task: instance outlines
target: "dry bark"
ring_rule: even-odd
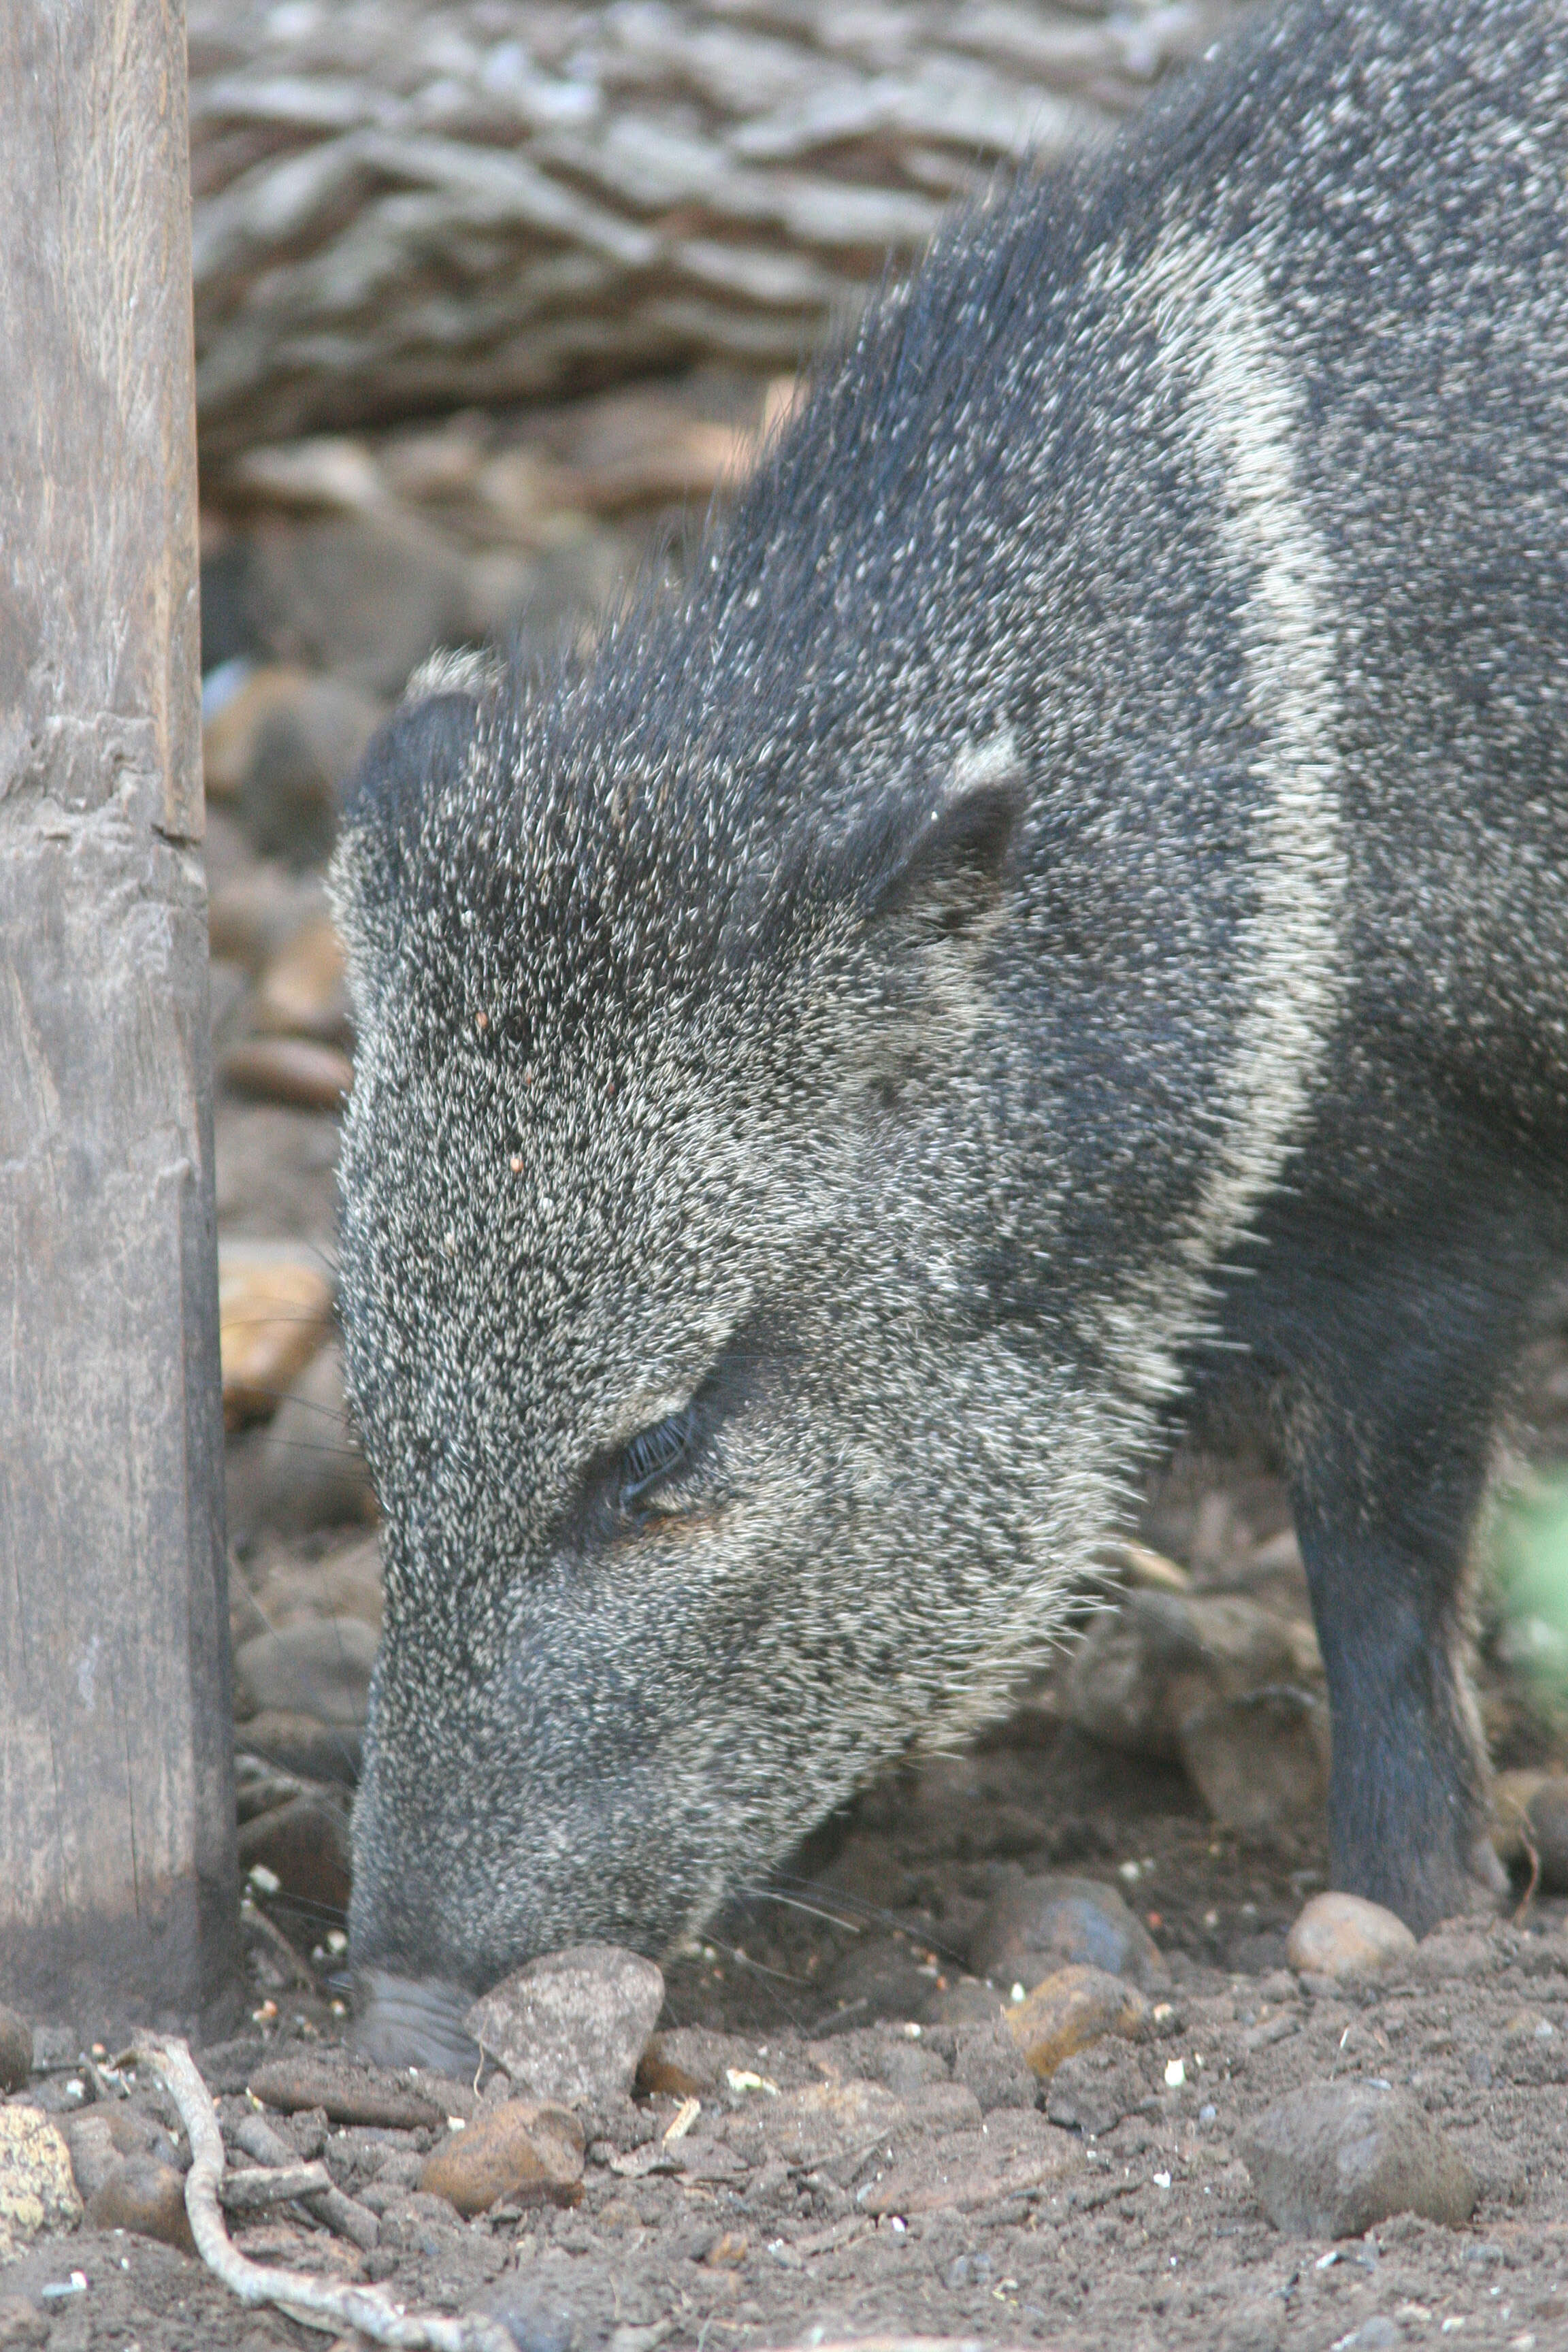
[[[904,265],[923,247],[945,205],[1031,152],[1053,157],[1106,131],[1167,67],[1204,48],[1237,13],[1241,0],[624,0],[597,8],[533,0],[194,0],[189,17],[198,396],[204,454],[218,459],[257,442],[572,389],[704,357],[791,368],[862,301],[887,265]]]

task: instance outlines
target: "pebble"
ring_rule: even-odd
[[[1037,2103],[1038,2085],[1023,2053],[995,2011],[984,2022],[963,2021],[953,2029],[953,2079],[972,2090],[984,2114],[1002,2109],[1032,2109]]]
[[[468,2032],[500,2064],[525,2097],[567,2106],[589,2105],[600,2107],[630,2092],[642,2054],[664,2002],[664,1976],[654,1963],[622,1948],[595,1942],[531,1960],[474,2004],[464,2020]]]
[[[1556,1776],[1546,1780],[1527,1802],[1526,1818],[1539,1860],[1541,1890],[1550,1894],[1568,1893],[1568,1780]]]
[[[286,708],[314,683],[309,672],[285,665],[249,666],[237,663],[224,676],[221,694],[204,684],[204,719],[202,736],[204,782],[206,794],[218,801],[237,800],[249,765],[256,737],[267,716],[276,709]]]
[[[324,1793],[304,1793],[241,1824],[237,1833],[237,1861],[242,1878],[258,1866],[270,1873],[279,1895],[331,1914],[347,1911],[352,1886],[352,1865],[347,1805]]]
[[[319,879],[290,877],[276,865],[259,865],[214,888],[207,911],[211,957],[240,966],[252,979],[258,979],[300,929],[327,919],[324,893]]]
[[[1080,1964],[1063,1969],[1042,1979],[1022,2002],[1005,2011],[1005,2026],[1034,2075],[1047,2081],[1065,2058],[1111,2033],[1130,2042],[1143,2038],[1149,2031],[1150,2005],[1140,1992],[1121,1979],[1095,1967]]]
[[[1384,1972],[1415,1953],[1417,1940],[1402,1920],[1384,1907],[1352,1895],[1328,1892],[1310,1898],[1291,1928],[1287,1944],[1287,1959],[1296,1971],[1329,1979],[1368,1977]]]
[[[1118,2039],[1105,2038],[1061,2061],[1051,2079],[1047,2098],[1047,2114],[1051,2122],[1091,2135],[1103,2134],[1145,2105],[1153,2095],[1145,2068],[1134,2053]]]
[[[246,1719],[237,1731],[237,1750],[263,1761],[279,1772],[309,1780],[352,1788],[357,1784],[362,1768],[362,1742],[360,1731],[344,1727],[325,1725],[309,1713],[267,1708]]]
[[[225,1083],[241,1095],[297,1108],[339,1111],[353,1087],[353,1066],[347,1055],[336,1047],[293,1035],[244,1038],[226,1047],[219,1060],[219,1073]]]
[[[1166,1965],[1153,1940],[1115,1889],[1096,1881],[1058,1874],[1026,1877],[1022,1873],[1005,1877],[989,1902],[971,1938],[970,1965],[999,1985],[1020,1983],[1029,1991],[1065,1965],[1085,1964],[1121,1977],[1144,1989],[1168,1981]]]
[[[250,1013],[255,1029],[267,1033],[301,1036],[344,1047],[352,1041],[352,1018],[346,992],[346,958],[341,937],[330,917],[321,913],[305,921],[268,961],[254,997]]]
[[[107,2116],[94,2109],[67,2116],[61,2125],[70,2158],[74,2180],[84,2203],[88,2202],[122,2158],[122,2152],[115,2144]]]
[[[710,2098],[727,2090],[729,2073],[756,2073],[761,2063],[752,2045],[739,2037],[701,2027],[684,2027],[652,2034],[640,2053],[634,2086],[639,2095]]]
[[[33,2303],[21,2295],[0,2298],[0,2352],[34,2352],[34,2348],[47,2345],[51,2332],[49,2318]]]
[[[329,2061],[302,2057],[267,2061],[251,2072],[247,2087],[257,2099],[280,2112],[296,2113],[320,2107],[332,2123],[400,2129],[429,2128],[445,2122],[444,2110],[385,2070],[332,2063]]]
[[[1218,1823],[1248,1835],[1270,1834],[1289,1824],[1321,1821],[1326,1809],[1331,1759],[1329,1710],[1322,1695],[1292,1684],[1281,1684],[1239,1696],[1216,1698],[1184,1714],[1177,1727],[1181,1763]]]
[[[263,648],[279,661],[338,675],[363,692],[382,698],[399,695],[412,671],[438,646],[465,643],[469,635],[470,605],[465,559],[444,537],[411,516],[386,507],[301,518],[267,515],[249,537],[249,603],[253,625]]]
[[[177,2170],[150,2156],[121,2157],[94,2190],[87,2204],[87,2219],[95,2228],[121,2229],[163,2242],[193,2256],[196,2251],[184,2199],[184,2179]]]
[[[1278,1685],[1321,1686],[1321,1660],[1310,1625],[1276,1614],[1242,1594],[1183,1595],[1167,1591],[1134,1588],[1115,1613],[1107,1613],[1093,1626],[1075,1654],[1064,1685],[1064,1704],[1070,1721],[1090,1737],[1125,1751],[1179,1761],[1182,1719],[1197,1709]]]
[[[355,1437],[347,1405],[342,1349],[335,1341],[322,1348],[280,1403],[260,1443],[250,1501],[270,1529],[291,1536],[374,1520],[376,1507],[369,1470]]]
[[[220,1336],[225,1422],[230,1431],[255,1418],[268,1418],[330,1334],[332,1308],[332,1286],[318,1265],[273,1246],[225,1245],[220,1251],[219,1281]]]
[[[34,2039],[31,2025],[14,2010],[0,2003],[0,2093],[11,2093],[25,2087],[32,2070],[34,2055]]]
[[[1264,2210],[1278,2228],[1295,2234],[1336,2239],[1363,2233],[1394,2214],[1411,2212],[1456,2229],[1468,2221],[1478,2200],[1478,2185],[1468,2165],[1443,2131],[1406,2092],[1359,2083],[1313,2085],[1292,2092],[1266,2109],[1238,2134],[1237,2146]]]
[[[82,2204],[74,2181],[67,2143],[58,2126],[38,2106],[20,2105],[0,2107],[0,2260],[6,2259],[18,2244],[42,2230],[73,2228],[82,2216]]]
[[[370,1676],[378,1643],[374,1630],[358,1618],[343,1616],[303,1621],[278,1632],[259,1633],[238,1644],[234,1656],[237,1717],[268,1709],[311,1715],[323,1723],[357,1729],[365,1720]]]
[[[444,2198],[468,2218],[486,2211],[502,2199],[522,2206],[542,2204],[572,2205],[581,2199],[584,2145],[583,2128],[576,2116],[560,2105],[510,2099],[484,2112],[427,2156],[419,2176],[420,2189]]]
[[[346,681],[331,677],[308,677],[292,696],[276,698],[253,730],[237,794],[240,816],[255,847],[265,857],[278,857],[296,872],[326,861],[336,840],[340,794],[381,722],[381,704]]]

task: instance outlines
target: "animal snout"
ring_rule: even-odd
[[[366,1967],[356,1970],[354,1979],[354,2021],[350,2039],[361,2053],[380,2063],[395,2067],[415,2065],[456,2077],[474,2074],[480,2062],[480,2051],[464,2029],[463,2020],[474,1996],[468,1990],[438,1978],[405,1979],[380,1969]]]

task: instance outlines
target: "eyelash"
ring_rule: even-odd
[[[700,1430],[696,1410],[689,1406],[635,1435],[625,1447],[621,1458],[617,1501],[618,1515],[629,1520],[640,1516],[652,1495],[690,1457]]]

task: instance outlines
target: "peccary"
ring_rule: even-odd
[[[1568,1105],[1568,30],[1535,0],[1300,0],[1196,71],[1108,152],[998,192],[876,307],[767,456],[679,597],[646,596],[583,661],[544,680],[433,681],[373,751],[352,801],[335,876],[362,1033],[343,1167],[342,1279],[353,1395],[385,1514],[387,1603],[355,1820],[351,1949],[371,1991],[371,2046],[426,2049],[466,1996],[538,1950],[601,1937],[659,1952],[900,1749],[960,1734],[1005,1706],[1152,1451],[1208,1399],[1246,1391],[1285,1460],[1331,1696],[1331,1876],[1425,1928],[1490,1879],[1485,1758],[1463,1670],[1465,1562],[1521,1320],[1563,1239]]]

